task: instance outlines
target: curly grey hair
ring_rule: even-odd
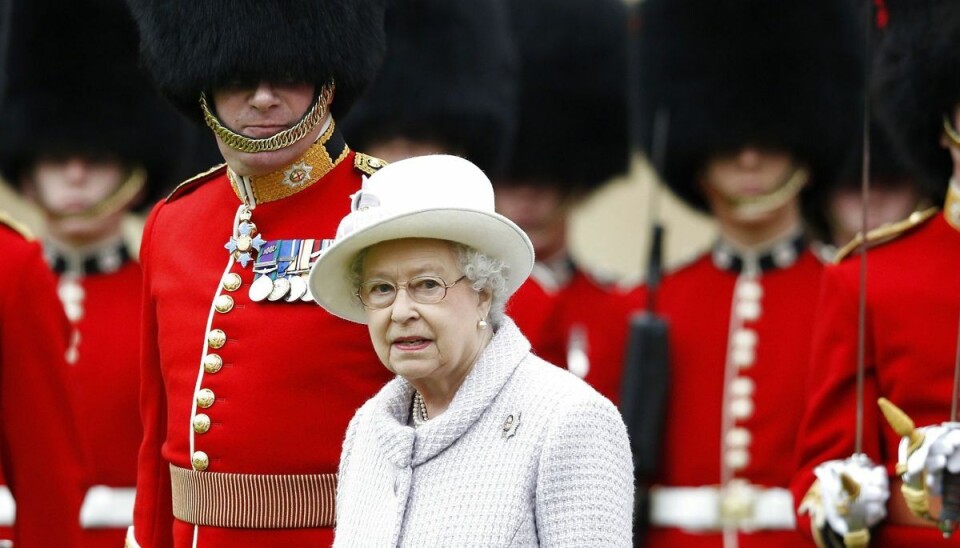
[[[471,283],[474,290],[479,291],[487,290],[491,295],[491,306],[487,320],[495,330],[499,327],[505,317],[506,304],[509,297],[507,293],[507,285],[508,267],[500,260],[487,255],[472,247],[458,242],[449,242],[454,249],[464,274]],[[358,290],[362,280],[362,274],[363,262],[370,248],[366,248],[356,255],[350,266],[350,273],[354,290]]]

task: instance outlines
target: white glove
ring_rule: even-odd
[[[823,515],[832,530],[842,536],[852,532],[870,528],[886,517],[886,503],[890,495],[886,469],[882,466],[876,466],[866,455],[858,454],[843,460],[833,460],[825,462],[815,468],[814,473],[819,481]],[[845,489],[841,479],[842,472],[859,484],[859,494],[855,497]]]
[[[902,477],[905,483],[915,486],[919,486],[923,482],[931,493],[942,496],[942,481],[944,468],[952,473],[960,473],[960,424],[952,423],[946,423],[942,425],[924,427],[917,430],[925,436],[919,448],[908,456],[909,438],[902,438],[899,448],[899,454],[900,462],[906,462],[906,470]]]

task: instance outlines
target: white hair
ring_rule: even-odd
[[[508,268],[503,261],[489,256],[474,248],[458,242],[449,242],[455,251],[464,275],[471,283],[474,290],[479,291],[488,291],[491,296],[491,304],[489,313],[486,319],[495,330],[500,326],[505,316],[505,309],[508,298],[507,285]],[[366,247],[356,255],[350,265],[350,272],[353,288],[357,291],[362,281],[362,274],[363,262],[370,248]]]

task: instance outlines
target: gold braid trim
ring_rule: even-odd
[[[205,93],[201,92],[200,103],[205,123],[225,145],[240,152],[253,153],[276,151],[290,146],[297,142],[313,131],[326,115],[327,108],[334,86],[330,84],[324,86],[310,110],[293,126],[266,138],[252,138],[237,133],[223,125],[218,118],[211,110]]]
[[[914,488],[905,483],[901,484],[901,492],[908,508],[915,516],[928,520],[933,521],[929,512],[929,496],[925,488]]]
[[[913,212],[907,219],[883,225],[867,233],[866,242],[868,247],[889,241],[932,218],[938,212],[940,208],[932,207],[925,210]],[[838,251],[834,259],[834,263],[838,263],[852,254],[860,248],[864,242],[863,233],[859,233]]]
[[[944,133],[953,144],[955,146],[960,147],[960,133],[957,132],[948,116],[944,114],[943,119],[943,125]]]
[[[844,534],[843,539],[845,547],[850,548],[865,548],[869,545],[870,539],[870,534],[868,529],[861,529],[856,531],[852,531]]]
[[[279,200],[293,195],[308,188],[321,179],[331,171],[348,156],[350,149],[344,144],[341,150],[328,150],[327,146],[335,132],[335,122],[331,120],[327,131],[297,160],[285,167],[263,175],[252,176],[248,178],[254,195],[255,203],[260,204]],[[240,190],[243,183],[231,169],[227,169],[227,174],[236,195],[243,201],[243,195]],[[333,154],[338,155],[334,159]]]

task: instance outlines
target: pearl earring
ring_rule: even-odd
[[[488,325],[486,321],[482,319],[479,321],[477,325],[479,330],[484,330],[486,329]]]

